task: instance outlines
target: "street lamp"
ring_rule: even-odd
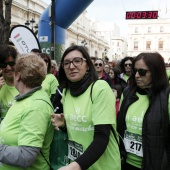
[[[34,33],[37,34],[38,32],[37,28],[38,30],[38,25],[37,23],[34,27],[35,21],[33,17],[30,21],[28,19],[25,23],[25,24],[28,28],[29,27],[31,23],[31,28]],[[34,29],[35,27],[35,31]]]
[[[104,55],[107,56],[107,52],[108,52],[106,48],[104,50]]]
[[[81,44],[83,44],[84,48],[87,44],[87,43],[85,39],[82,41],[81,40]]]

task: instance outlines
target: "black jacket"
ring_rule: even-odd
[[[168,106],[169,90],[165,89],[166,90],[162,90],[159,94],[155,95],[152,94],[151,90],[147,90],[148,95],[150,104],[145,114],[142,127],[142,137],[143,155],[142,170],[170,170],[170,127],[168,110]],[[120,112],[118,115],[118,125],[117,129],[120,134],[123,138],[126,127],[125,119],[128,108],[131,104],[138,100],[138,98],[136,94],[136,89],[131,87],[127,87],[124,92],[125,94],[120,110]]]

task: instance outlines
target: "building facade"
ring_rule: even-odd
[[[81,45],[85,46],[88,51],[90,55],[90,56],[98,58],[104,58],[106,55],[106,50],[108,51],[110,47],[108,42],[102,36],[98,35],[94,25],[95,25],[86,15],[87,11],[84,11],[70,26],[66,31],[66,39],[65,48],[69,47],[69,46],[74,44]],[[47,4],[40,0],[39,1],[33,0],[21,0],[23,1],[17,0],[13,0],[11,14],[11,27],[19,24],[28,26],[35,31],[36,31],[38,25],[39,19],[42,13],[48,6]]]
[[[40,17],[43,11],[47,8],[47,4],[40,0],[36,1],[38,0],[14,0],[12,1],[11,18],[11,27],[19,24],[24,25],[25,25],[26,22],[28,22],[30,23],[29,27],[35,29],[34,27],[37,26]],[[31,23],[30,21],[33,19],[36,22]]]
[[[170,29],[169,31],[170,25],[170,19],[166,19],[161,18],[154,20],[143,20],[130,22],[128,25],[129,25],[128,44],[128,55],[131,56],[135,56],[142,52],[159,52],[164,58],[166,63],[170,63]]]

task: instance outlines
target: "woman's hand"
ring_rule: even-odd
[[[81,170],[81,169],[80,165],[76,162],[72,162],[72,163],[66,166],[60,168],[57,170]]]
[[[64,127],[65,126],[64,115],[63,113],[59,114],[52,114],[51,117],[52,117],[51,119],[52,125],[56,128],[54,129],[59,130],[59,127]]]

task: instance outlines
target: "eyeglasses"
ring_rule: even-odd
[[[74,59],[70,61],[71,60],[64,60],[62,65],[64,69],[65,68],[68,69],[69,68],[71,63],[76,67],[82,65],[84,60],[85,61],[87,60],[84,58],[79,57],[75,57]]]
[[[147,71],[148,71],[150,70],[142,69],[138,69],[134,68],[133,71],[134,75],[135,74],[138,72],[139,75],[142,76],[146,76]]]
[[[128,67],[132,67],[132,64],[124,64],[125,67],[130,66]]]
[[[8,64],[10,67],[11,65],[11,67],[15,65],[15,61],[9,61],[11,62],[0,63],[0,68],[6,68]]]
[[[104,65],[102,63],[98,63],[100,64],[96,63],[93,65],[97,67],[98,66],[102,67]]]

